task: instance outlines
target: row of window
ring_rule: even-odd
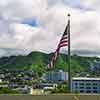
[[[78,82],[100,82],[100,80],[73,80],[71,81]]]
[[[79,89],[77,88],[84,89],[100,89],[100,87],[77,87],[77,86],[74,88]]]
[[[100,85],[99,83],[75,83],[75,85]]]
[[[81,90],[80,93],[100,93],[100,91],[95,91],[97,90],[92,91],[88,90],[89,91],[85,91]]]

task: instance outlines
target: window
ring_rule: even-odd
[[[91,83],[86,83],[86,85],[91,85]]]
[[[80,87],[80,89],[83,89],[85,87]]]
[[[93,89],[97,89],[97,87],[93,87]]]
[[[93,93],[99,93],[97,91],[93,91]]]
[[[93,85],[99,85],[97,83],[93,83]]]
[[[91,87],[86,87],[86,89],[91,89]]]
[[[84,85],[84,83],[80,83],[80,85]]]
[[[75,85],[78,85],[78,83],[75,83]]]
[[[83,89],[82,91],[81,89],[80,93],[84,93]]]
[[[86,93],[91,93],[91,91],[86,91]]]

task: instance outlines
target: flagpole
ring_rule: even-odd
[[[68,14],[68,27],[69,25],[68,30],[68,88],[70,94],[71,92],[71,74],[70,61],[71,57],[70,50],[70,14]]]

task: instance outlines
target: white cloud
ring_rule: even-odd
[[[98,0],[82,0],[82,5],[88,8],[98,9],[98,6],[100,9],[99,5],[100,7],[100,1]]]
[[[10,48],[18,50],[21,49],[29,50],[28,52],[33,50],[37,50],[47,52],[51,52],[55,50],[59,41],[60,38],[63,33],[64,30],[67,23],[67,15],[70,11],[71,15],[71,42],[72,50],[78,50],[83,49],[81,50],[95,51],[99,51],[100,49],[100,39],[99,41],[100,33],[100,27],[99,29],[100,24],[100,20],[99,15],[100,17],[99,9],[99,5],[98,0],[90,1],[92,0],[85,0],[79,1],[81,0],[74,0],[77,2],[75,2],[71,0],[58,0],[60,1],[52,0],[3,0],[0,4],[0,47],[3,48]],[[35,17],[38,23],[38,27],[33,27],[27,24],[22,24],[21,21],[34,17]],[[88,10],[82,11],[86,8],[92,8],[96,10]],[[82,9],[79,9],[81,5]],[[96,7],[97,4],[97,9]]]

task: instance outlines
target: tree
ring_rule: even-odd
[[[7,87],[4,87],[0,88],[0,94],[19,94],[19,92],[15,90],[12,90]]]
[[[51,91],[51,93],[68,93],[68,85],[60,84],[56,87],[56,88]]]

